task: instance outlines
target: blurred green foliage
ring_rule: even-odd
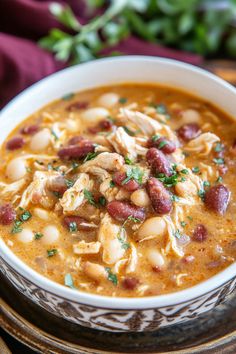
[[[87,0],[89,14],[95,13],[100,8],[105,9],[102,15],[96,17],[83,26],[79,23],[69,6],[63,7],[58,3],[51,3],[50,10],[57,20],[74,33],[72,35],[56,28],[51,30],[48,36],[41,39],[39,43],[42,47],[54,53],[57,59],[74,64],[90,60],[98,56],[100,51],[105,47],[113,46],[131,34],[139,37],[147,41],[200,54],[206,57],[213,56],[220,56],[236,58],[236,0],[114,0],[108,2],[104,0]]]

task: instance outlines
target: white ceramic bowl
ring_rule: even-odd
[[[42,276],[30,268],[14,255],[4,242],[0,239],[0,268],[7,278],[15,285],[17,289],[39,305],[56,315],[71,321],[88,327],[110,331],[136,331],[151,330],[191,319],[221,303],[235,289],[236,277],[236,263],[232,265],[208,280],[188,289],[165,295],[140,298],[115,298],[90,294],[64,287]],[[216,104],[236,118],[236,89],[221,79],[199,68],[172,60],[141,56],[129,56],[103,59],[69,68],[48,77],[27,89],[10,102],[2,111],[0,115],[0,143],[4,140],[9,132],[23,119],[49,102],[70,92],[117,83],[134,82],[160,83],[174,87],[181,88]]]

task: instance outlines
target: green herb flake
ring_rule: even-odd
[[[58,250],[54,248],[54,249],[47,250],[47,255],[48,257],[52,257],[58,253]]]
[[[222,176],[219,176],[216,181],[216,183],[221,183],[223,180]]]
[[[139,167],[133,167],[129,169],[128,169],[126,173],[126,177],[127,176],[122,182],[122,186],[123,185],[127,183],[131,180],[135,180],[137,183],[142,184],[142,180],[144,173]]]
[[[114,181],[111,180],[110,183],[110,188],[111,188],[115,187],[115,185]]]
[[[101,206],[105,206],[106,204],[106,198],[102,196],[100,196],[98,200],[98,202]]]
[[[128,99],[124,97],[122,97],[119,99],[119,103],[123,104],[127,103]]]
[[[75,182],[75,181],[69,179],[65,179],[65,183],[67,187],[68,188],[74,187],[73,186]]]
[[[125,156],[124,159],[126,164],[131,165],[133,164],[133,161],[127,156]]]
[[[193,217],[191,216],[187,216],[187,218],[191,221],[193,221]]]
[[[59,138],[55,131],[52,129],[51,128],[51,133],[56,141],[60,139]]]
[[[197,194],[198,194],[198,195],[202,200],[203,202],[205,198],[205,190],[199,190]]]
[[[181,234],[179,229],[178,229],[174,232],[174,236],[178,239],[180,239],[182,235]]]
[[[162,149],[164,146],[168,145],[168,142],[164,140],[160,142],[158,146],[158,149]]]
[[[76,287],[74,285],[73,279],[70,273],[66,273],[68,274],[65,274],[64,281],[65,286],[70,287],[72,289],[76,289]]]
[[[210,182],[208,181],[204,181],[203,184],[204,187],[210,187]]]
[[[217,143],[214,149],[215,152],[219,152],[223,151],[224,147],[223,146],[221,143]]]
[[[186,175],[190,173],[189,172],[187,169],[183,169],[179,172]]]
[[[112,282],[113,284],[117,286],[118,285],[118,281],[117,277],[113,272],[112,274],[111,268],[107,267],[105,267],[105,269],[108,275],[108,280]]]
[[[180,223],[183,228],[188,224],[184,221],[181,221]]]
[[[131,136],[135,136],[136,132],[132,130],[126,126],[123,126],[123,128],[127,134],[129,134]]]
[[[74,171],[75,170],[79,167],[79,164],[77,162],[73,161],[71,167]]]
[[[34,239],[37,240],[41,239],[44,235],[42,234],[44,233],[37,232],[35,233],[34,234]]]
[[[175,186],[178,182],[178,174],[176,173],[175,172],[172,176],[168,177],[164,174],[162,173],[157,175],[157,179],[162,182],[165,186],[169,188],[170,187]]]
[[[160,139],[160,135],[156,134],[157,135],[153,135],[151,138],[152,141],[155,142],[159,139]]]
[[[18,220],[15,220],[12,228],[11,233],[14,234],[18,233],[22,231],[21,224],[22,226],[22,221]]]
[[[171,200],[175,202],[178,202],[180,198],[176,195],[172,194],[171,196]]]
[[[74,93],[67,93],[69,94],[65,94],[65,95],[61,97],[62,100],[67,101],[72,99],[75,95]]]
[[[59,199],[60,198],[62,197],[61,193],[57,191],[52,191],[52,193],[55,197]]]
[[[196,166],[192,168],[192,172],[196,174],[200,172],[200,170],[198,166]]]
[[[85,199],[87,199],[90,204],[95,206],[96,204],[94,200],[94,198],[91,192],[86,189],[83,190]]]
[[[77,232],[78,231],[76,222],[70,222],[69,225],[69,231],[72,232]]]
[[[155,106],[157,113],[165,115],[167,114],[167,109],[166,105],[161,103],[162,104],[158,104]]]
[[[213,158],[213,162],[218,165],[223,165],[225,162],[223,158]]]
[[[96,152],[91,152],[89,153],[88,153],[83,162],[85,162],[93,159],[100,153]]]
[[[32,215],[29,211],[22,209],[25,211],[20,215],[19,219],[20,217],[20,221],[24,222],[28,220],[32,217]]]
[[[134,217],[131,215],[127,218],[127,221],[131,221],[135,223],[140,223],[141,221],[141,219]]]

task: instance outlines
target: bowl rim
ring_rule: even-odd
[[[53,295],[69,301],[102,309],[131,310],[140,310],[158,308],[160,309],[165,307],[184,304],[185,306],[188,301],[196,300],[222,287],[236,276],[236,261],[223,270],[212,277],[191,287],[178,291],[161,295],[156,295],[144,297],[113,297],[94,294],[78,290],[74,290],[53,281],[49,279],[32,269],[13,253],[0,237],[0,256],[14,271],[37,287]],[[124,61],[144,63],[155,62],[155,64],[168,65],[176,68],[180,68],[195,73],[205,79],[212,81],[230,91],[236,96],[236,88],[222,79],[203,69],[195,66],[172,59],[160,58],[148,56],[136,55],[122,56],[109,58],[104,58],[66,68],[50,75],[27,88],[10,101],[0,112],[0,121],[9,111],[32,91],[36,91],[56,77],[62,76],[71,71],[84,70],[82,68],[101,64],[105,62],[112,63]]]

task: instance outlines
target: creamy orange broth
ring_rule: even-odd
[[[3,239],[15,254],[36,271],[55,281],[84,291],[111,296],[146,296],[168,293],[192,286],[216,274],[234,261],[236,254],[236,225],[234,219],[236,211],[235,156],[236,123],[225,114],[208,102],[176,89],[146,84],[125,84],[89,90],[68,96],[53,102],[34,113],[13,130],[1,148],[0,163],[0,188],[1,194],[0,229]],[[58,151],[69,146],[67,141],[76,136],[82,136],[90,142],[74,141],[74,146],[92,146],[92,151],[80,158],[67,159],[58,157]],[[158,163],[153,162],[156,151],[161,151],[171,168],[171,182],[157,170]],[[189,142],[181,138],[181,127],[191,123],[198,124],[200,129]],[[125,132],[130,138],[126,153],[122,140],[112,145],[110,137],[115,135],[118,126],[125,127]],[[90,167],[104,151],[108,154],[118,153],[119,163],[109,160],[111,155],[106,155],[98,172]],[[121,108],[129,109],[128,114],[138,111],[148,116],[137,124],[124,117]],[[208,193],[211,188],[220,185],[226,186],[222,197],[226,204],[219,206],[219,199],[214,203],[215,194]],[[143,131],[148,124],[145,119],[150,119],[159,125],[158,131]],[[164,153],[167,140],[173,141],[177,150],[168,154]],[[86,111],[100,106],[103,110],[93,112],[91,120],[82,119]],[[37,175],[40,170],[44,179],[40,186],[32,184]],[[71,189],[80,176],[87,178],[87,184],[83,185],[83,177],[76,191]],[[155,152],[147,162],[146,153],[156,142]],[[65,224],[64,219],[69,216],[79,216],[76,221]],[[164,194],[164,209],[160,210],[160,187]],[[21,159],[15,164],[19,167],[9,167],[10,162],[17,157]],[[151,227],[143,224],[155,216]],[[117,179],[123,174],[126,179],[118,185]],[[28,134],[26,128],[33,125],[38,126]],[[44,128],[45,136],[34,139]],[[158,145],[158,138],[165,136],[164,143]],[[104,93],[114,93],[109,97],[100,99]],[[139,192],[133,195],[129,188],[137,188]],[[39,151],[40,142],[45,141],[46,146]],[[153,190],[153,177],[159,187]],[[125,217],[121,212],[121,205],[125,205]],[[204,134],[209,132],[213,134],[210,140]],[[90,166],[84,173],[84,167],[90,160]],[[76,253],[72,245],[77,245],[80,253]],[[171,210],[165,211],[167,199]],[[100,187],[107,179],[106,189]],[[135,168],[138,176],[129,172]],[[201,138],[194,146],[194,140]],[[15,142],[15,137],[23,137]],[[14,149],[19,143],[22,147]],[[171,185],[175,179],[177,185]],[[133,218],[132,209],[136,214]]]

